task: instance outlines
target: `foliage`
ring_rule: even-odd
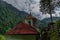
[[[13,28],[18,22],[23,21],[25,17],[27,14],[26,12],[20,11],[16,9],[16,8],[9,4],[5,2],[1,1],[0,2],[0,34],[3,34],[4,33],[11,28]],[[26,13],[26,14],[25,15],[25,13]],[[25,16],[22,16],[23,15]]]
[[[58,3],[57,1],[57,6],[60,6],[60,0]]]
[[[2,35],[0,35],[0,40],[5,40],[5,37]]]
[[[60,20],[57,21],[57,26],[60,27]]]
[[[47,13],[50,14],[50,9],[52,14],[53,12],[54,14],[54,4],[52,4],[52,0],[41,0],[40,3],[40,11],[45,14]]]

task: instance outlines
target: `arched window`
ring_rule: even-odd
[[[31,27],[31,21],[28,21],[28,22]]]

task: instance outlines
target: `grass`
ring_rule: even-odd
[[[5,39],[6,40],[36,40],[36,35],[3,35],[3,36]]]

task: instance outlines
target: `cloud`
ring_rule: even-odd
[[[12,5],[21,11],[22,10],[25,11],[29,13],[29,6],[28,6],[28,3],[30,3],[30,0],[3,0]],[[41,19],[47,18],[47,17],[50,17],[50,15],[49,14],[43,14],[39,11],[40,8],[39,8],[39,2],[40,0],[31,0],[33,2],[31,3],[32,14],[35,17],[41,20]],[[56,14],[52,14],[53,16],[60,16],[58,13],[59,13],[58,10],[60,11],[60,9],[55,10],[56,11]],[[26,2],[26,4],[25,3]],[[27,5],[27,6],[26,5]]]

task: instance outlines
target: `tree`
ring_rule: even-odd
[[[48,14],[46,13],[50,14],[51,22],[53,21],[52,17],[52,13],[55,13],[54,10],[55,7],[52,0],[41,0],[40,3],[40,11],[44,14]]]
[[[53,33],[56,33],[54,32],[54,22],[53,22],[52,15],[53,13],[55,13],[54,9],[56,7],[55,4],[53,3],[53,0],[42,0],[40,1],[40,10],[43,14],[50,14],[51,23],[49,23],[50,24],[50,27],[48,26],[49,27],[49,32],[47,34],[49,34],[49,35],[46,35],[50,37],[48,39],[50,39],[51,38],[52,39],[53,38],[53,39],[56,38],[54,36],[57,36],[54,34]],[[50,36],[50,35],[54,35],[54,36]],[[45,38],[46,36],[44,37]],[[53,32],[53,33],[52,32]],[[51,33],[51,34],[50,33]],[[45,35],[45,34],[44,35]],[[47,40],[47,39],[46,40]]]
[[[60,36],[60,19],[59,21],[58,19],[57,24],[58,36]]]
[[[60,1],[58,1],[57,3],[57,7],[58,5],[60,8]]]

